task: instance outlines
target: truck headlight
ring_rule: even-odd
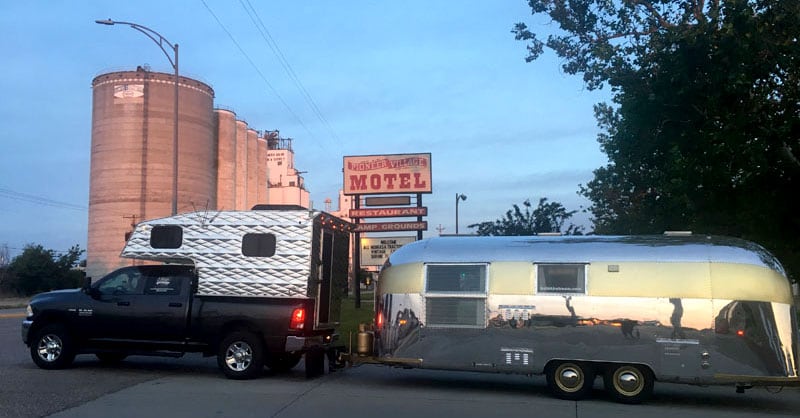
[[[26,311],[27,317],[32,317],[33,315],[33,310],[30,304],[28,304],[26,308]]]

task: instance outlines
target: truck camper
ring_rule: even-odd
[[[663,236],[583,236],[437,237],[405,245],[390,256],[377,281],[374,359],[385,364],[435,369],[545,375],[551,391],[558,397],[575,400],[587,397],[597,376],[603,379],[605,388],[618,402],[638,403],[650,396],[655,381],[703,385],[730,384],[740,391],[755,385],[798,385],[798,323],[789,282],[780,263],[760,245],[733,238],[685,234]]]
[[[122,252],[123,257],[164,263],[137,263],[114,271],[94,282],[88,281],[83,289],[43,293],[31,299],[22,328],[22,341],[29,346],[32,359],[42,369],[68,368],[77,354],[94,354],[102,362],[118,362],[130,355],[149,355],[177,357],[193,351],[217,357],[219,367],[228,378],[245,379],[258,377],[264,365],[275,371],[285,371],[295,366],[305,353],[307,375],[311,376],[324,372],[323,353],[335,349],[335,325],[339,320],[340,300],[347,285],[349,242],[349,223],[325,213],[298,208],[271,207],[270,210],[197,212],[146,221],[137,225]]]

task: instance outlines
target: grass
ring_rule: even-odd
[[[361,291],[361,309],[355,309],[355,300],[354,295],[350,294],[349,297],[342,300],[341,308],[340,325],[338,329],[341,341],[345,346],[349,347],[350,343],[350,333],[352,332],[353,340],[353,344],[356,344],[357,340],[358,327],[359,323],[365,323],[370,324],[374,321],[373,292]]]
[[[29,303],[30,297],[20,297],[4,294],[0,294],[0,309],[23,308]]]

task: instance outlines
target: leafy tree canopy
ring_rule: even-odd
[[[513,205],[513,209],[507,211],[505,216],[494,221],[489,221],[468,225],[468,228],[477,228],[476,235],[487,236],[517,236],[534,235],[538,233],[552,233],[563,232],[568,235],[581,235],[584,228],[570,224],[566,231],[562,231],[563,224],[578,211],[568,211],[558,202],[547,202],[548,198],[541,198],[536,208],[532,209],[532,205],[528,199],[523,202],[524,212],[517,203]]]
[[[41,292],[56,289],[79,287],[83,276],[81,272],[73,270],[83,252],[76,244],[65,253],[58,255],[52,250],[46,249],[40,245],[31,245],[26,246],[21,254],[13,259],[8,267],[11,278],[8,283],[4,283],[5,287],[24,295],[30,295]]]
[[[594,179],[580,189],[593,203],[590,209],[597,233],[656,233],[669,229],[690,229],[696,232],[738,236],[758,242],[774,252],[782,260],[795,280],[800,272],[800,251],[795,243],[800,230],[800,218],[791,198],[800,187],[800,2],[792,0],[627,0],[530,0],[534,14],[548,15],[561,30],[542,41],[521,22],[514,27],[516,38],[529,41],[529,61],[538,57],[547,46],[564,59],[563,68],[569,74],[582,74],[588,89],[600,88],[607,83],[614,93],[613,104],[598,104],[594,111],[602,131],[598,138],[602,151],[608,156],[609,164],[594,171]]]

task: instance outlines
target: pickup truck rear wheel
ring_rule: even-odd
[[[70,366],[74,359],[75,355],[75,349],[72,339],[64,326],[59,324],[52,324],[44,327],[35,333],[30,346],[30,352],[32,359],[37,366],[43,369],[61,369]]]
[[[250,332],[242,331],[234,331],[226,336],[220,344],[217,358],[219,367],[228,378],[237,380],[250,379],[257,377],[263,369],[264,362],[263,349],[263,344],[259,337]]]
[[[296,366],[300,361],[302,357],[302,353],[274,353],[265,360],[265,363],[268,368],[274,372],[285,372],[290,370]]]

